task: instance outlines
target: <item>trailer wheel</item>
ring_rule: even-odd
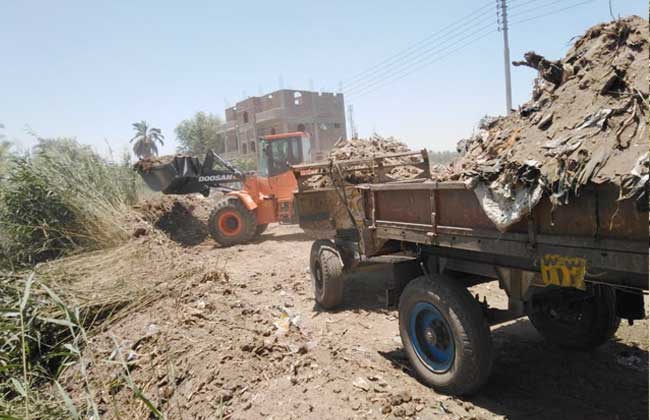
[[[238,198],[234,197],[226,197],[217,203],[215,207],[211,212],[208,221],[208,226],[210,234],[216,242],[224,246],[229,246],[244,243],[249,241],[253,238],[256,228],[256,221],[254,213],[248,210]]]
[[[254,237],[258,237],[259,236],[267,229],[268,225],[269,224],[257,224],[255,232]]]
[[[329,240],[318,240],[313,243],[310,254],[310,270],[314,288],[314,294],[316,302],[325,309],[332,309],[341,303],[343,298],[344,286],[344,282],[343,263],[340,255],[333,242]]]
[[[420,276],[410,282],[403,291],[399,304],[399,323],[401,339],[407,356],[418,378],[423,382],[441,392],[458,395],[470,394],[478,390],[486,381],[490,373],[492,365],[492,345],[489,327],[479,305],[465,288],[450,278],[442,275],[435,275],[432,280],[427,276]]]
[[[528,312],[528,317],[533,325],[543,337],[561,347],[577,350],[590,350],[604,343],[615,335],[620,323],[620,319],[616,314],[616,296],[613,288],[602,285],[590,285],[586,292],[574,289],[559,288],[537,294],[533,296]]]

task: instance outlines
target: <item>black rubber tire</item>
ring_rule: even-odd
[[[254,236],[257,228],[255,214],[247,209],[238,197],[226,197],[218,202],[211,212],[208,219],[208,229],[210,234],[214,240],[223,246],[230,246],[249,242]],[[221,230],[218,223],[220,216],[225,212],[236,212],[242,222],[242,228],[239,234],[232,236],[226,235]]]
[[[267,229],[268,225],[269,224],[257,224],[255,232],[254,237],[258,237],[259,236]]]
[[[314,296],[317,303],[325,309],[332,309],[342,303],[345,283],[345,276],[341,257],[334,243],[329,240],[317,240],[312,245],[310,255],[310,269],[314,291]]]
[[[620,324],[620,319],[616,314],[616,294],[613,288],[603,285],[590,285],[586,293],[573,289],[554,289],[534,295],[528,309],[528,317],[533,325],[544,338],[563,348],[585,351],[595,348],[603,344],[614,336]]]
[[[492,369],[492,342],[489,327],[479,304],[464,287],[449,277],[436,274],[431,280],[428,276],[422,275],[411,281],[404,290],[400,298],[399,307],[399,326],[401,338],[407,357],[419,380],[440,392],[456,395],[467,395],[476,392],[486,381]],[[440,373],[432,371],[417,354],[409,333],[409,325],[411,313],[416,304],[421,302],[428,303],[434,306],[444,318],[452,335],[455,350],[451,366],[444,372]]]

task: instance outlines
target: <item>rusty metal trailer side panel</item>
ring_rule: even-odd
[[[604,277],[611,281],[637,288],[648,290],[648,213],[637,211],[632,200],[616,202],[617,192],[612,186],[601,185],[585,191],[576,201],[552,212],[550,202],[546,198],[537,206],[529,217],[515,224],[506,232],[499,232],[483,211],[474,193],[460,183],[441,183],[430,182],[407,185],[376,184],[363,187],[366,213],[365,225],[371,231],[370,240],[384,243],[388,240],[424,245],[434,248],[436,252],[449,254],[450,250],[465,252],[466,258],[492,261],[496,264],[538,270],[542,257],[555,254],[585,258],[590,263],[587,278],[594,280]],[[381,248],[369,247],[377,254],[384,252]]]

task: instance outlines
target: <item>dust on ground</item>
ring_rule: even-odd
[[[396,310],[386,310],[382,284],[383,270],[352,276],[342,308],[334,312],[322,312],[313,301],[308,262],[311,241],[295,226],[272,225],[256,242],[222,249],[209,238],[199,245],[180,247],[172,244],[175,261],[163,265],[164,279],[156,284],[157,296],[92,338],[93,361],[87,368],[104,418],[147,418],[149,412],[124,383],[116,360],[121,356],[127,361],[132,379],[149,399],[170,418],[219,418],[222,411],[228,419],[352,419],[357,418],[484,419],[575,419],[648,418],[648,321],[621,326],[615,340],[590,353],[565,351],[545,342],[525,318],[493,328],[495,363],[492,375],[482,391],[470,399],[441,395],[418,382],[412,375],[399,338]],[[505,294],[492,282],[473,289],[495,306],[506,305]],[[80,396],[83,384],[77,367],[67,372],[64,383],[73,396]]]

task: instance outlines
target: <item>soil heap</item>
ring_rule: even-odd
[[[172,163],[176,157],[186,157],[182,155],[164,155],[162,156],[158,156],[147,158],[143,158],[134,164],[134,169],[144,172],[148,172],[153,168],[161,166]]]
[[[470,138],[459,142],[458,151],[462,154],[439,179],[476,182],[489,186],[489,194],[515,199],[517,189],[525,188],[535,200],[542,189],[549,194],[554,205],[564,204],[586,184],[610,182],[620,186],[621,198],[645,198],[647,207],[648,163],[648,137],[647,128],[648,106],[648,21],[637,15],[592,27],[577,40],[562,60],[551,61],[532,51],[525,54],[524,60],[512,64],[537,68],[539,75],[535,81],[531,100],[506,117],[485,117],[480,121],[478,132]]]

